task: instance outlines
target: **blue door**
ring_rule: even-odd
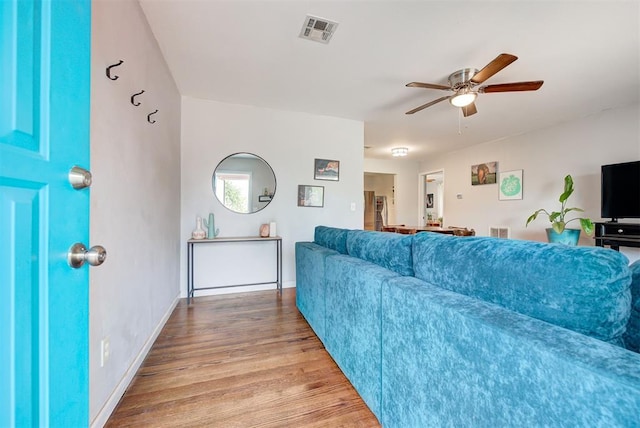
[[[89,189],[75,190],[69,183],[68,174],[73,165],[89,168],[90,72],[90,40],[91,9],[89,0],[0,0],[0,427],[72,427],[88,425],[88,268],[72,269],[67,262],[67,252],[74,242],[87,242],[89,235]]]

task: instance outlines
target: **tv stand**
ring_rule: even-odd
[[[640,224],[636,223],[619,223],[615,220],[611,222],[605,222],[595,223],[595,244],[602,247],[609,246],[613,249],[619,251],[619,247],[633,247],[640,248]]]

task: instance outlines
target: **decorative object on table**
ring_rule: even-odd
[[[277,236],[276,229],[276,223],[274,222],[270,222],[269,227],[269,237],[275,237]]]
[[[514,170],[510,171],[499,172],[498,176],[499,190],[499,200],[519,200],[523,199],[523,170]]]
[[[196,218],[196,228],[193,230],[192,235],[192,239],[204,239],[206,236],[206,232],[203,230],[202,225],[202,218],[198,216]]]
[[[495,161],[491,162],[483,163],[471,166],[471,184],[473,185],[496,184],[496,176],[498,163]]]
[[[318,180],[322,180],[339,181],[339,170],[340,162],[336,160],[319,159],[315,159],[314,166],[314,179]]]
[[[298,206],[305,207],[324,207],[324,186],[320,186],[298,185]]]
[[[207,229],[207,239],[212,239],[219,235],[219,229],[215,229],[214,214],[210,212],[208,221],[204,219],[202,220],[204,225]]]
[[[259,232],[259,236],[264,238],[270,236],[270,225],[268,224],[262,224],[260,227]]]
[[[427,216],[426,225],[428,227],[440,227],[441,225],[441,223],[439,219],[435,219],[434,221],[434,214],[431,212],[427,212]]]
[[[583,212],[583,210],[575,207],[567,208],[566,205],[568,199],[574,191],[572,175],[567,175],[564,179],[564,190],[559,199],[561,206],[560,211],[554,211],[550,213],[544,209],[540,209],[536,211],[527,219],[526,226],[531,222],[537,218],[540,213],[546,214],[552,227],[546,229],[548,241],[554,243],[561,243],[569,245],[577,245],[580,234],[580,229],[566,229],[567,224],[573,221],[578,220],[583,231],[588,235],[592,235],[594,231],[594,223],[588,218],[582,218],[578,217],[567,220],[566,215],[572,211]]]

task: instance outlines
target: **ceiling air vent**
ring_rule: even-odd
[[[338,23],[330,20],[309,15],[307,15],[301,30],[299,37],[327,44],[337,29]]]

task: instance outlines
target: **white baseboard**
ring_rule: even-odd
[[[106,423],[130,384],[141,365],[146,357],[152,346],[180,300],[180,296],[176,296],[175,300],[171,305],[158,324],[152,334],[147,340],[139,353],[103,406],[96,416],[91,422],[90,428],[102,428]]]

